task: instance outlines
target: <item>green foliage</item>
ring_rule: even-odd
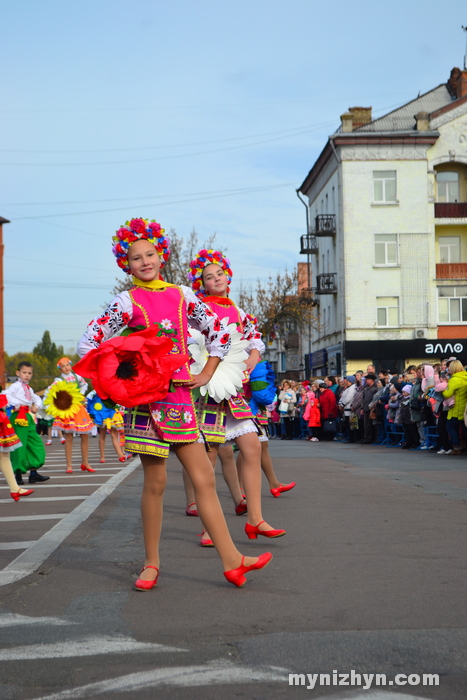
[[[34,391],[39,391],[48,387],[60,373],[60,371],[57,366],[57,360],[65,354],[62,346],[58,346],[52,342],[49,331],[45,331],[41,340],[34,348],[32,352],[19,352],[12,355],[5,354],[5,364],[6,374],[10,377],[15,377],[18,364],[22,361],[26,361],[31,363],[33,367],[33,376],[30,384]],[[76,353],[67,355],[74,365],[80,359]]]
[[[34,355],[42,357],[46,359],[51,362],[53,362],[57,360],[64,355],[64,351],[63,346],[57,346],[51,340],[50,332],[46,330],[43,335],[42,340],[34,347],[32,352]]]

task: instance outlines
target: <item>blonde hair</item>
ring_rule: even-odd
[[[453,360],[449,365],[448,370],[449,368],[449,372],[451,375],[459,372],[464,371],[464,367],[462,363],[458,360]]]

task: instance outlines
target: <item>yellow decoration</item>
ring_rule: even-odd
[[[68,382],[61,380],[51,386],[44,401],[44,405],[48,413],[55,418],[68,419],[77,414],[81,406],[84,402],[84,398],[75,382]]]
[[[158,279],[149,281],[144,281],[132,276],[132,281],[133,285],[146,288],[153,289],[163,289],[176,286],[172,284]]]
[[[103,406],[101,403],[98,402],[94,404],[94,409],[98,411],[102,410]]]

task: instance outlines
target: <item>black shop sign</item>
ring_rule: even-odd
[[[348,360],[387,358],[391,357],[398,358],[446,358],[454,355],[459,358],[467,355],[467,338],[459,339],[425,339],[403,340],[351,341],[346,341],[344,347],[344,356]]]

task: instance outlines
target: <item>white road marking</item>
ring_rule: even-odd
[[[88,496],[66,496],[58,497],[60,496],[53,497],[31,496],[28,497],[28,503],[46,502],[57,501],[82,500],[83,500]],[[12,499],[0,499],[0,503],[12,503]],[[21,501],[24,503],[25,501]]]
[[[154,643],[146,643],[138,642],[131,637],[94,635],[74,641],[66,641],[49,644],[40,644],[11,647],[0,650],[0,661],[50,659],[82,657],[108,654],[142,652],[183,652],[187,650],[177,648]]]
[[[10,613],[0,613],[0,628],[29,625],[60,626],[76,625],[77,623],[54,617],[33,617]]]
[[[107,693],[129,693],[145,689],[170,686],[181,687],[188,687],[213,685],[226,685],[257,682],[285,682],[288,678],[286,669],[275,667],[260,667],[256,668],[244,665],[235,665],[229,661],[219,660],[206,665],[162,668],[151,671],[131,674],[74,688],[38,698],[38,700],[60,700],[85,698]]]
[[[15,582],[34,572],[42,563],[63,541],[73,531],[94,512],[94,511],[116,487],[140,465],[140,458],[134,458],[119,473],[114,475],[103,485],[93,484],[100,487],[71,512],[64,516],[62,520],[54,526],[40,538],[29,548],[23,552],[0,572],[0,586]],[[61,487],[70,487],[74,484],[66,484]],[[81,484],[75,484],[78,488]]]
[[[114,472],[118,470],[118,466],[112,467],[103,467],[100,466],[95,468],[100,472],[103,471],[114,471]],[[65,473],[63,469],[47,469],[46,472],[47,474],[52,473]],[[80,467],[79,466],[76,468],[80,470]]]
[[[60,484],[53,482],[43,486],[39,484],[40,485],[34,484],[30,484],[35,488],[43,489],[58,488],[66,488],[75,487],[79,488],[90,487],[94,488],[100,486],[104,486],[109,482],[95,483],[70,483]],[[0,490],[3,489],[7,490],[8,487],[0,487]]]
[[[14,516],[0,517],[0,522],[6,522],[29,521],[47,520],[54,519],[60,519],[66,516],[66,513],[62,513],[60,514],[34,515],[20,515]]]
[[[29,548],[31,545],[35,543],[35,541],[25,541],[21,542],[14,542],[0,543],[0,550],[6,550],[25,549]]]

